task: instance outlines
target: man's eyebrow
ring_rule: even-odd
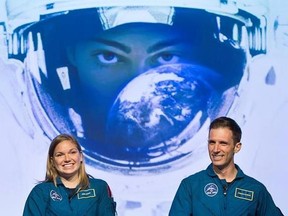
[[[96,42],[102,43],[109,46],[115,47],[121,50],[126,53],[130,53],[131,52],[131,48],[116,41],[104,39],[105,38],[96,38],[92,40]]]
[[[154,44],[147,48],[147,53],[151,53],[157,51],[166,47],[167,47],[177,44],[177,43],[181,43],[182,42],[177,39],[174,39],[172,40],[161,41],[155,44]]]

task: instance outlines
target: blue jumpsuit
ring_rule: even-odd
[[[201,171],[182,180],[182,181],[176,193],[170,209],[169,216],[282,216],[281,210],[277,208],[270,194],[262,183],[244,174],[242,170],[236,165],[238,172],[236,177],[233,182],[228,183],[224,180],[220,180],[213,170],[211,163],[206,170]]]
[[[69,194],[69,193],[59,178],[57,178],[57,186],[56,188],[53,182],[44,182],[37,185],[33,188],[28,197],[24,209],[23,216],[83,216],[115,216],[115,211],[116,205],[111,195],[111,192],[108,185],[105,181],[98,179],[89,178],[90,184],[89,188],[83,190],[77,191],[77,187],[74,192]]]

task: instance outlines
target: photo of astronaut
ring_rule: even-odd
[[[81,142],[90,175],[100,176],[111,185],[117,205],[118,215],[160,216],[167,215],[172,199],[180,179],[206,166],[209,162],[206,154],[207,128],[211,120],[219,116],[231,116],[241,123],[244,130],[243,154],[237,158],[242,167],[266,183],[284,214],[288,213],[283,200],[284,194],[281,187],[284,165],[287,161],[283,153],[288,148],[284,143],[286,126],[282,123],[288,118],[286,86],[288,79],[284,63],[288,56],[287,47],[287,31],[288,17],[282,16],[285,6],[275,3],[271,6],[268,1],[206,1],[191,0],[175,1],[107,1],[102,3],[98,1],[60,0],[49,1],[1,0],[0,33],[0,56],[0,107],[2,144],[5,155],[0,159],[4,167],[4,175],[9,181],[1,180],[1,184],[16,191],[20,199],[12,204],[13,196],[9,195],[2,201],[6,205],[2,213],[21,214],[25,199],[32,186],[44,177],[46,150],[51,139],[61,133],[73,134]],[[266,166],[274,167],[268,173]],[[2,193],[8,193],[5,188]]]

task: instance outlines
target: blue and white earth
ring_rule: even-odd
[[[157,158],[162,158],[163,162],[169,160],[173,160],[187,154],[176,150],[194,136],[208,117],[216,116],[218,112],[219,98],[223,93],[217,91],[216,87],[221,81],[221,76],[216,72],[204,67],[190,64],[174,64],[172,65],[165,65],[152,69],[140,75],[133,80],[121,91],[110,110],[107,127],[107,143],[113,145],[117,153],[116,158],[135,162],[141,164],[149,163],[152,160],[158,161],[155,163],[161,163]]]

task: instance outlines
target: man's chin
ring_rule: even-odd
[[[225,166],[224,165],[223,161],[219,160],[215,161],[214,159],[212,162],[213,166],[219,168],[217,169],[221,169]]]

